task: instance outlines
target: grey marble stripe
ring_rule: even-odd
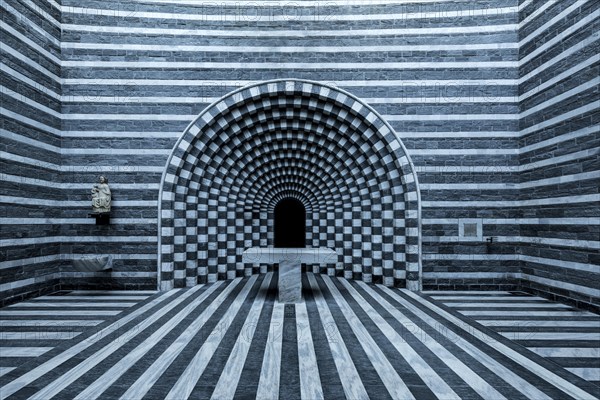
[[[284,311],[285,305],[281,303],[277,302],[273,305],[273,310],[262,366],[256,396],[257,399],[267,399],[272,397],[274,393],[279,393],[280,376],[282,349],[283,328],[284,320]]]
[[[233,320],[242,306],[252,287],[258,276],[254,274],[248,281],[221,319],[221,322],[215,328],[197,352],[182,374],[166,396],[167,399],[176,400],[180,400],[189,398],[196,384],[206,368],[212,356],[218,347],[225,334],[225,332],[231,325]]]
[[[168,300],[172,296],[178,293],[178,289],[165,293],[136,310],[99,331],[98,334],[86,339],[67,349],[63,352],[24,374],[18,378],[4,386],[0,390],[4,396],[8,397],[56,368],[60,365],[74,357],[101,339],[116,331],[129,322],[156,306]]]
[[[361,379],[343,340],[327,304],[313,274],[307,274],[308,279],[322,324],[328,328],[329,344],[332,354],[345,394],[347,399],[367,399],[369,398]]]
[[[233,399],[235,395],[237,387],[251,344],[251,339],[254,335],[257,325],[267,294],[267,291],[274,273],[268,273],[261,284],[259,291],[245,320],[243,330],[238,337],[235,343],[225,366],[214,389],[211,399]]]
[[[316,400],[324,398],[321,381],[319,374],[319,369],[312,338],[312,334],[310,328],[309,318],[305,302],[295,304],[296,312],[296,318],[299,368],[301,397],[303,399],[312,399]]]
[[[90,385],[75,398],[77,399],[94,399],[98,397],[124,373],[138,361],[148,352],[183,320],[198,307],[216,290],[221,286],[222,281],[217,284],[213,284],[208,288],[160,327],[156,330],[134,349],[130,351],[114,365],[107,370]],[[79,366],[77,368],[84,373]],[[94,365],[89,365],[90,369]],[[235,284],[227,287],[235,286]],[[201,287],[197,285],[195,288]]]

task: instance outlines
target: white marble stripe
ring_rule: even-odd
[[[128,389],[121,397],[123,399],[142,398],[166,371],[176,358],[186,347],[189,343],[212,316],[217,309],[241,281],[241,279],[235,279],[222,291],[190,325],[185,329],[174,343],[170,345],[168,349],[160,355]]]
[[[550,397],[529,382],[483,351],[479,349],[464,338],[449,331],[446,326],[422,311],[405,299],[395,290],[379,285],[377,285],[382,291],[400,304],[434,329],[441,335],[451,340],[465,352],[480,362],[492,373],[496,375],[508,384],[524,394],[528,398],[539,400],[545,399],[550,400]],[[488,383],[475,380],[467,384],[478,383],[480,388],[479,390],[484,390]],[[374,292],[374,290],[367,287],[368,292]],[[367,286],[360,282],[358,283],[362,286]],[[392,306],[391,309],[397,309]]]
[[[74,398],[77,399],[87,399],[91,400],[99,397],[126,371],[132,367],[158,343],[189,315],[217,289],[222,285],[211,285],[206,290],[173,316],[165,323],[161,327],[157,329],[141,343],[121,358]],[[238,278],[227,287],[213,302],[219,304],[241,280]],[[77,366],[77,370],[81,370],[81,366]],[[140,398],[143,396],[135,396],[135,398]],[[94,365],[88,365],[90,369]],[[206,308],[203,313],[207,312]]]
[[[576,358],[600,358],[600,348],[592,348],[584,347],[586,348],[568,347],[528,347],[529,350],[534,352],[541,356],[546,357]]]
[[[153,79],[133,78],[129,79],[93,78],[64,78],[64,86],[84,85],[97,86],[125,86],[130,85],[138,87],[141,86],[177,86],[194,87],[198,86],[205,87],[218,87],[227,92],[233,88],[237,88],[258,83],[261,81],[217,79],[213,80],[191,79]],[[324,83],[334,86],[343,88],[350,87],[372,87],[376,86],[409,88],[414,87],[418,88],[431,86],[436,87],[447,85],[456,86],[517,86],[519,82],[515,79],[442,79],[430,80],[424,79],[402,80],[365,80],[358,79],[354,80],[336,80],[324,81]]]
[[[0,107],[0,115],[10,118],[48,133],[51,133],[57,136],[60,136],[60,129],[55,128],[45,124],[33,119],[26,117],[2,107]],[[10,153],[4,152],[0,152],[4,154],[8,154]],[[39,162],[43,165],[42,161]]]
[[[419,329],[416,333],[412,332],[414,337],[440,358],[441,361],[454,371],[460,371],[462,379],[480,395],[484,398],[495,399],[501,399],[505,397],[495,389],[484,379],[466,365],[447,349],[423,330]],[[388,325],[374,309],[373,312],[367,312],[380,329],[385,326],[389,334],[385,335],[397,349],[401,355],[409,354],[413,353],[410,360],[407,360],[411,366],[428,385],[434,393],[439,392],[440,388],[445,388],[445,383],[437,385],[435,382],[439,378],[411,347],[406,344],[404,339]],[[359,286],[364,290],[383,307],[399,322],[410,331],[415,324],[374,290],[368,284],[358,281]],[[427,379],[428,375],[434,375],[435,379],[429,379],[429,384]],[[367,305],[366,301],[359,301],[360,306]],[[452,396],[458,396],[449,387]],[[414,365],[413,359],[422,360]],[[449,398],[447,393],[440,398]],[[348,284],[343,282],[345,287],[352,287]],[[377,317],[380,321],[378,322],[372,317]]]
[[[337,69],[343,70],[398,69],[402,70],[415,69],[419,70],[426,69],[445,69],[449,68],[472,69],[481,69],[488,68],[493,69],[518,68],[518,61],[489,61],[453,62],[449,61],[443,62],[385,62],[375,63],[365,62],[361,63],[343,62],[324,63],[300,62],[287,62],[283,63],[271,62],[205,62],[183,61],[179,62],[161,61],[148,61],[144,62],[134,61],[109,61],[95,60],[91,61],[79,60],[67,60],[62,62],[62,68],[83,68],[87,67],[102,68],[143,68],[178,69],[189,68],[212,69],[256,70],[269,69],[280,70],[295,69],[324,70]]]
[[[598,368],[566,368],[568,371],[582,378],[583,379],[590,381],[600,381],[600,367],[596,367]]]
[[[99,308],[107,307],[124,308],[130,307],[135,305],[137,303],[109,302],[73,302],[69,301],[65,302],[54,302],[46,301],[42,302],[36,301],[29,302],[25,302],[14,304],[7,307],[12,308],[26,308],[30,307],[43,308]]]
[[[564,304],[558,303],[523,303],[525,304],[518,303],[507,303],[487,302],[483,303],[446,303],[447,306],[457,308],[477,308],[484,307],[492,309],[501,308],[560,308],[573,309],[572,307]],[[486,300],[484,297],[482,300]]]
[[[431,45],[375,45],[353,46],[241,46],[232,46],[224,45],[220,46],[180,45],[167,45],[132,43],[116,43],[62,42],[60,46],[64,49],[118,50],[139,51],[198,52],[257,53],[328,53],[387,52],[412,51],[417,52],[440,51],[482,50],[493,49],[518,49],[518,44],[509,42],[505,43],[496,42],[492,43],[486,43]],[[65,98],[71,97],[67,95]]]
[[[2,50],[24,63],[51,79],[60,84],[62,81],[60,77],[35,61],[7,44],[2,41]]]
[[[27,5],[33,11],[41,16],[46,20],[56,26],[60,28],[61,23],[57,20],[50,14],[45,11],[38,5],[37,5],[30,0],[21,0],[21,2]],[[47,0],[47,3],[54,7],[58,10],[60,10],[60,6],[53,0]],[[2,4],[5,4],[4,0],[2,0]]]
[[[482,218],[483,224],[504,225],[524,224],[535,225],[597,225],[597,219],[592,217],[564,217],[566,218],[558,217],[556,218]],[[458,224],[458,218],[452,218],[448,219],[444,218],[423,218],[421,222],[425,225],[442,224]]]
[[[359,306],[363,309],[375,325],[386,337],[398,352],[431,390],[437,398],[444,399],[461,399],[456,392],[444,381],[400,334],[393,329],[386,321],[347,280],[338,278],[338,280],[354,298]],[[388,311],[405,327],[414,326],[408,319],[381,298],[374,295],[372,290],[368,290],[369,295],[379,302]],[[433,341],[429,347],[433,352],[441,356],[443,362],[450,352],[444,350],[440,345],[424,332],[421,333],[413,336],[417,338],[422,335],[425,340],[421,342]],[[456,367],[460,367],[460,371],[473,378],[477,375],[470,369],[455,358],[450,357],[450,365]],[[488,398],[502,399],[505,397],[489,386],[485,392]],[[368,285],[360,285],[363,289]]]
[[[257,279],[257,275],[253,274],[222,317],[219,324],[214,329],[196,353],[182,374],[166,396],[165,399],[176,400],[180,400],[189,398],[196,384],[203,373],[226,333],[231,326],[234,319],[243,305],[253,285]]]
[[[479,317],[484,316],[535,316],[544,317],[555,316],[555,318],[576,316],[595,315],[591,313],[585,313],[581,311],[543,311],[521,310],[506,310],[502,311],[494,310],[486,310],[482,311],[476,310],[461,310],[460,313],[467,316]]]
[[[95,296],[114,295],[135,295],[144,296],[142,295],[150,296],[159,293],[155,290],[74,290],[69,292],[69,296],[72,295],[91,295]]]
[[[234,399],[236,390],[238,385],[259,320],[273,274],[270,273],[265,276],[258,293],[250,310],[246,317],[242,330],[235,343],[213,391],[211,398],[216,400],[221,399]]]
[[[53,349],[53,347],[0,347],[0,354],[2,358],[7,357],[37,357]],[[0,393],[4,396],[9,396],[5,390],[2,386]]]
[[[88,218],[0,218],[0,224],[5,225],[38,225],[53,224],[90,225],[96,223]],[[139,224],[146,225],[152,225],[157,223],[157,218],[111,218],[111,223],[117,225],[135,225]],[[156,258],[156,254],[112,254],[113,258],[116,259],[120,257],[120,259],[151,259]],[[70,256],[70,259],[75,259],[76,255],[64,255],[66,256]]]
[[[282,350],[284,315],[284,311],[285,305],[275,301],[269,328],[269,332],[266,344],[256,396],[257,399],[267,399],[274,396],[275,393],[279,393],[280,377]]]
[[[519,302],[523,304],[536,304],[536,302],[542,301],[547,302],[547,300],[543,298],[534,296],[520,296],[516,295],[500,296],[492,296],[494,295],[486,296],[485,295],[479,296],[457,296],[451,295],[447,296],[443,295],[435,295],[435,292],[431,291],[423,291],[423,293],[431,295],[432,298],[439,300],[443,302],[450,301],[473,301],[478,302],[482,301],[489,302],[501,300],[507,300],[513,302]],[[454,304],[453,302],[448,305]]]
[[[334,320],[330,310],[316,281],[313,274],[306,274],[313,294],[315,303],[322,325],[327,331],[327,340],[345,395],[347,399],[369,399],[368,395],[352,359]]]
[[[89,201],[70,201],[50,200],[43,198],[20,197],[16,196],[4,196],[0,195],[0,203],[10,203],[28,205],[55,206],[53,207],[89,207]],[[126,201],[128,200],[114,201],[112,205],[127,208],[134,207],[156,207],[157,201],[136,200]]]
[[[68,386],[78,379],[85,373],[108,357],[123,346],[141,334],[163,316],[166,315],[177,306],[200,290],[205,285],[198,285],[186,291],[181,295],[168,303],[132,328],[122,334],[71,369],[65,372],[61,375],[61,379],[55,380],[31,396],[29,400],[47,400],[55,396]],[[124,323],[119,320],[114,323],[117,323],[121,326],[122,332]],[[213,290],[220,285],[216,284],[207,290]],[[77,345],[68,350],[77,349]],[[87,340],[79,343],[87,342]]]
[[[322,383],[320,379],[317,359],[312,338],[312,334],[310,328],[309,318],[305,301],[295,304],[298,353],[301,399],[312,399],[316,400],[324,398],[322,387]]]
[[[171,290],[154,299],[138,309],[114,322],[101,330],[96,334],[78,343],[40,365],[32,369],[11,382],[0,388],[2,395],[7,397],[30,384],[40,377],[53,370],[68,360],[76,356],[87,348],[108,335],[120,329],[126,324],[154,307],[164,302],[169,300],[170,297],[179,292],[179,290]],[[153,315],[159,314],[159,317],[163,315],[162,310],[168,311],[172,307],[178,304],[178,300],[182,300],[181,297],[169,303],[169,306],[163,307],[161,310]],[[147,320],[154,320],[150,316]],[[138,324],[138,329],[143,325]]]
[[[487,207],[492,208],[534,206],[564,204],[570,204],[594,202],[600,201],[600,195],[596,194],[588,194],[590,195],[567,196],[543,198],[524,200],[506,200],[484,201],[422,201],[422,207],[427,208],[456,207]]]
[[[49,187],[54,186],[56,190],[74,190],[83,189],[89,187],[89,184],[64,182],[57,183],[53,185],[51,179],[45,179],[31,178],[18,175],[2,174],[0,177],[2,181],[18,183],[36,186]],[[125,183],[121,184],[112,184],[111,187],[124,190],[134,190],[138,191],[143,190],[157,190],[161,187],[159,183],[152,184],[150,183]],[[166,153],[166,151],[160,151],[155,150],[151,151],[138,151],[128,149],[124,151],[119,151],[120,149],[115,149],[114,155],[125,152],[125,153],[137,155],[146,154],[151,154],[152,151],[162,155]],[[99,149],[78,149],[78,151],[63,153],[64,154],[100,154]]]
[[[328,276],[323,276],[323,280],[340,310],[344,316],[366,355],[381,379],[386,389],[393,399],[414,399],[414,396],[388,359],[369,333],[355,313]]]
[[[53,340],[69,340],[81,334],[83,332],[69,331],[43,331],[34,331],[30,332],[26,331],[12,332],[0,332],[0,340],[5,341],[38,340],[36,341]]]
[[[210,2],[203,4],[209,7],[221,6],[225,7],[240,6],[254,8],[262,7],[269,8],[277,8],[285,6],[291,6],[300,8],[305,7],[329,7],[352,6],[369,5],[367,6],[380,5],[400,5],[409,3],[414,4],[440,3],[440,0],[334,0],[324,3],[318,0],[308,0],[288,3],[277,0],[265,0],[258,2],[251,0],[222,0],[218,3],[214,3]],[[198,0],[130,0],[136,3],[147,3],[171,5],[175,4],[179,5],[198,6]],[[532,0],[527,0],[514,9],[520,11],[530,4]],[[445,9],[441,9],[440,12],[445,12]]]
[[[17,368],[15,367],[0,367],[0,377],[4,376],[5,375],[15,369]]]
[[[95,326],[104,322],[104,320],[58,320],[36,319],[21,320],[17,319],[12,319],[10,320],[0,320],[0,327],[65,327],[69,326],[70,327],[81,328],[82,331],[86,327]]]
[[[68,96],[62,100],[65,103],[92,103],[128,104],[132,103],[137,104],[145,103],[158,104],[184,104],[207,105],[220,99],[222,97],[206,97],[202,96],[198,97],[178,96],[144,96],[132,95],[115,99],[115,96],[96,96],[92,98],[88,96]],[[362,100],[369,104],[441,104],[441,105],[462,103],[466,104],[475,103],[473,104],[482,103],[488,104],[493,103],[518,103],[518,98],[515,96],[454,96],[435,95],[428,97],[400,97],[378,98],[363,98]],[[7,89],[4,91],[11,97],[40,109],[44,111],[43,106],[37,105],[23,95]],[[590,88],[584,86],[580,91],[586,90]],[[60,117],[65,114],[56,114],[55,116]],[[61,149],[64,150],[79,150],[77,149]],[[29,101],[23,101],[24,97]]]
[[[595,397],[572,383],[533,361],[515,350],[492,338],[484,332],[473,326],[468,326],[456,317],[416,294],[407,290],[403,290],[402,292],[442,317],[449,323],[453,324],[458,327],[463,331],[471,335],[475,335],[487,344],[504,355],[510,358],[528,370],[569,395],[575,398],[583,400],[586,399],[593,400]]]
[[[553,318],[550,320],[537,320],[529,319],[507,320],[477,320],[481,325],[499,328],[522,327],[550,327],[554,328],[558,327],[577,328],[596,328],[600,329],[600,319],[594,320],[558,320]]]
[[[181,12],[177,13],[133,10],[125,10],[106,8],[95,8],[67,6],[62,7],[64,14],[72,14],[102,16],[118,18],[134,17],[144,19],[156,19],[178,21],[197,21],[238,22],[247,18],[254,23],[263,22],[280,22],[301,21],[310,22],[359,21],[373,20],[378,21],[399,21],[423,19],[474,17],[488,17],[498,15],[513,14],[518,11],[518,7],[476,8],[470,8],[462,10],[446,10],[428,11],[422,10],[418,12],[377,14],[366,13],[352,14],[344,14],[343,8],[334,14],[325,12],[322,7],[317,7],[300,15],[287,15],[282,7],[282,14],[278,15],[266,10],[264,14],[260,13],[248,15],[247,12],[258,11],[256,4],[249,9],[236,8],[233,13],[224,14],[215,2],[212,7],[205,3],[201,9],[203,11],[194,14]],[[290,3],[293,7],[297,3]],[[216,12],[210,14],[211,9]],[[331,5],[326,2],[325,6]]]
[[[414,35],[442,35],[484,33],[515,32],[519,26],[515,24],[473,26],[426,28],[357,29],[333,30],[227,30],[195,29],[157,28],[88,25],[68,24],[62,24],[63,31],[131,34],[154,35],[193,36],[222,37],[261,38],[269,37],[282,38],[338,37],[348,37]]]
[[[600,347],[600,333],[596,332],[543,332],[503,331],[500,334],[512,340],[533,340],[556,341],[576,341],[597,342]]]
[[[139,301],[147,299],[150,296],[134,296],[136,295],[128,296],[116,296],[118,295],[111,296],[97,295],[93,294],[85,296],[79,296],[67,294],[63,296],[41,296],[29,301],[33,303],[49,301],[55,301],[56,304],[68,304],[65,302],[69,302],[75,300],[79,301],[84,300],[91,302],[101,301],[108,300],[106,301],[117,300],[121,301],[125,300],[136,301],[135,305]],[[65,303],[60,302],[63,299]],[[97,303],[100,304],[106,304],[104,303]]]
[[[2,316],[52,316],[58,313],[63,316],[112,316],[116,315],[122,312],[122,310],[79,310],[75,311],[67,310],[61,310],[59,311],[55,309],[45,310],[2,310]]]

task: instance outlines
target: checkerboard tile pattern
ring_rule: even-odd
[[[414,170],[404,147],[391,128],[375,111],[344,91],[314,82],[299,80],[275,80],[243,88],[228,95],[206,109],[184,133],[171,155],[161,189],[161,216],[160,277],[162,290],[265,272],[270,266],[241,263],[243,249],[255,246],[273,246],[273,217],[275,205],[283,198],[295,197],[304,204],[307,211],[307,246],[334,248],[339,254],[338,264],[307,266],[309,270],[330,275],[417,289],[420,285],[420,212],[418,184]]]

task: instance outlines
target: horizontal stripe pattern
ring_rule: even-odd
[[[143,301],[133,313],[116,318],[96,335],[82,334],[69,342],[69,348],[49,352],[25,366],[3,371],[0,381],[3,397],[10,399],[26,396],[36,399],[65,398],[231,398],[236,397],[254,398],[266,393],[271,398],[327,398],[333,389],[349,398],[471,398],[475,399],[552,398],[593,399],[597,391],[593,385],[502,337],[486,338],[479,324],[458,318],[427,298],[412,292],[309,273],[303,276],[304,300],[296,305],[277,303],[276,272],[159,294]]]

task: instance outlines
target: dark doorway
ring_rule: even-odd
[[[299,201],[292,198],[280,200],[275,208],[274,215],[274,246],[277,248],[305,248],[306,219],[306,211],[303,204]]]

